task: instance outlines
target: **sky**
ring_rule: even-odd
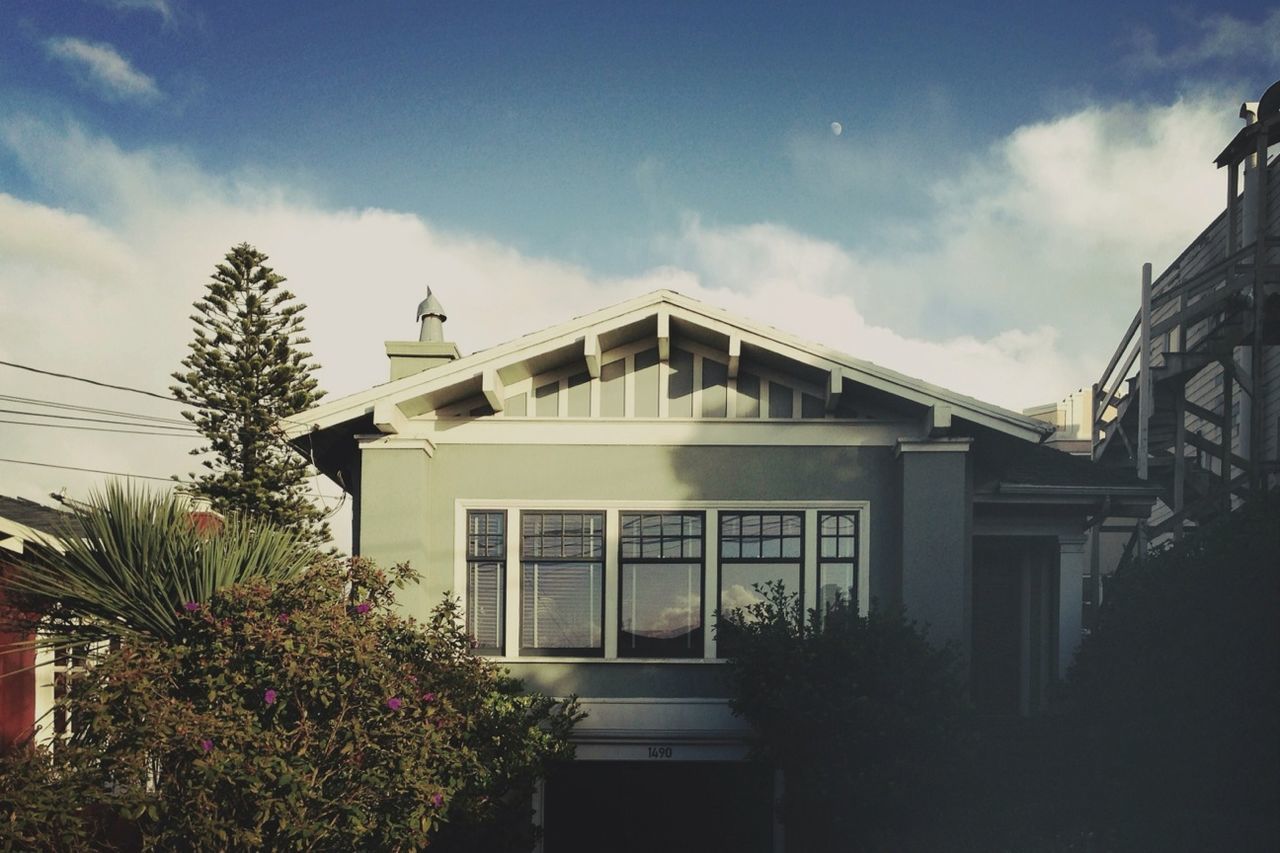
[[[416,338],[414,310],[429,285],[448,309],[447,336],[471,352],[663,286],[851,354],[1013,409],[1054,401],[1095,380],[1137,307],[1141,263],[1163,269],[1223,208],[1225,178],[1211,162],[1240,125],[1236,111],[1280,76],[1280,7],[1257,3],[616,3],[194,2],[187,0],[8,0],[0,5],[0,360],[164,394],[192,336],[191,305],[229,246],[246,240],[267,253],[302,302],[322,387],[336,397],[385,380],[384,340]],[[33,399],[176,419],[176,403],[0,366],[0,422],[0,450],[0,458],[161,477],[195,469],[190,434],[140,435],[52,427],[118,425],[35,418]],[[106,481],[103,475],[0,461],[0,493],[42,500],[53,490],[79,497]],[[324,503],[340,512],[336,485],[317,482]]]

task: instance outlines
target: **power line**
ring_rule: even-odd
[[[0,463],[7,463],[39,467],[108,475],[168,482],[174,482],[169,478],[147,475],[143,475],[97,469],[83,468],[79,467],[6,458],[0,458]]]
[[[193,433],[197,432],[194,427],[186,426],[173,426],[143,422],[133,422],[116,419],[104,419],[24,410],[0,409],[0,413],[23,416],[106,424],[117,426],[146,427],[151,429],[171,431],[177,433],[186,432]]]
[[[6,424],[30,426],[45,428],[78,430],[111,433],[143,435],[167,437],[177,437],[197,441],[198,435],[175,432],[165,432],[119,429],[114,429],[103,427],[84,426],[71,424],[56,424],[0,419],[0,424]]]
[[[48,376],[82,382],[96,386],[135,393],[175,403],[181,403],[173,397],[127,386],[103,382],[73,375],[50,371],[2,360],[0,360],[0,365],[6,366]]]
[[[113,415],[134,419],[189,426],[190,422],[184,419],[174,418],[128,411],[101,408],[48,400],[0,394],[0,401],[96,414]]]

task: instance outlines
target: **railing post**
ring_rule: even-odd
[[[1149,262],[1142,265],[1142,276],[1139,366],[1140,364],[1138,429],[1137,444],[1137,476],[1143,480],[1148,479],[1149,449],[1149,420],[1153,411],[1153,398],[1150,369],[1151,355],[1151,304],[1152,266]]]

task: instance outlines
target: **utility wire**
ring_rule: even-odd
[[[106,424],[116,426],[141,427],[152,429],[170,431],[177,433],[183,432],[196,433],[195,428],[190,426],[173,426],[144,422],[131,422],[126,420],[97,418],[23,410],[4,409],[0,407],[0,413],[5,414],[54,419]]]
[[[43,375],[87,383],[95,386],[124,391],[143,395],[182,405],[190,405],[194,408],[218,408],[186,403],[171,396],[132,387],[103,382],[74,375],[50,371],[4,360],[0,360],[0,365],[7,366]],[[284,421],[290,421],[291,417],[285,416],[277,419]],[[232,411],[223,408],[222,411]]]
[[[173,482],[170,478],[148,475],[131,474],[120,472],[63,465],[7,458],[0,458],[0,463],[6,463],[39,467],[109,475],[167,482]]]
[[[144,435],[168,437],[177,437],[192,440],[197,440],[198,436],[194,434],[187,434],[179,432],[167,432],[117,429],[69,424],[56,424],[0,419],[0,424],[6,424],[30,426],[43,428],[64,429],[126,434]]]
[[[127,386],[108,383],[73,375],[50,371],[2,360],[0,360],[0,365],[6,366],[39,374],[82,382],[97,386],[139,394],[176,403],[180,402],[173,397]]]
[[[136,420],[144,420],[177,425],[190,426],[190,422],[184,419],[160,416],[128,411],[101,408],[48,400],[0,394],[0,401],[30,405],[95,414],[120,416]]]

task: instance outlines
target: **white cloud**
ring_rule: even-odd
[[[1221,100],[1204,97],[1159,107],[1092,109],[1021,129],[945,184],[927,188],[935,208],[916,246],[858,253],[775,224],[711,227],[692,215],[655,247],[662,264],[633,277],[603,278],[571,263],[529,256],[490,239],[446,231],[414,215],[379,209],[334,209],[254,174],[213,175],[173,150],[123,151],[108,139],[27,119],[0,124],[0,138],[30,177],[58,207],[0,194],[0,358],[163,392],[191,337],[189,311],[214,265],[232,244],[248,240],[267,253],[302,301],[323,387],[336,396],[360,390],[387,378],[383,340],[416,338],[414,309],[430,285],[449,312],[447,331],[466,353],[662,286],[878,363],[996,403],[1020,407],[1057,398],[1085,383],[1106,358],[1114,335],[1136,308],[1136,272],[1143,259],[1168,260],[1205,225],[1221,201],[1220,177],[1208,162],[1230,129]],[[192,469],[184,440],[0,426],[1,456],[161,475]],[[172,415],[175,405],[7,371],[3,375],[7,393]],[[3,465],[3,492],[34,497],[62,485],[80,493],[101,477]]]
[[[1258,22],[1245,20],[1226,13],[1213,14],[1187,20],[1193,35],[1189,43],[1163,51],[1155,35],[1148,29],[1139,29],[1134,34],[1128,63],[1137,70],[1154,71],[1190,68],[1214,62],[1265,64],[1280,64],[1280,7],[1267,12]]]
[[[64,36],[47,39],[45,46],[48,55],[65,63],[84,75],[86,80],[110,100],[124,100],[153,101],[160,97],[161,93],[154,79],[138,70],[110,44],[93,42],[73,37]]]

